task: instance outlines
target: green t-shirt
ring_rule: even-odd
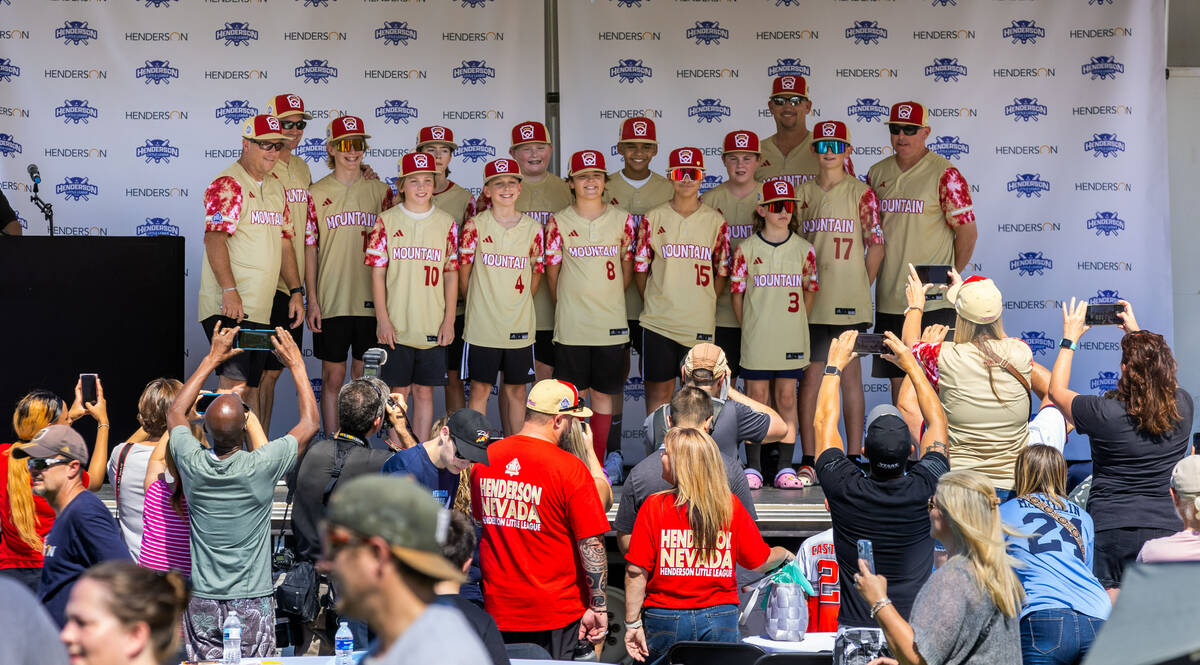
[[[225,459],[218,459],[195,438],[186,426],[177,426],[170,433],[169,446],[182,480],[190,515],[193,595],[203,598],[222,600],[263,597],[272,594],[270,547],[271,512],[275,485],[297,460],[297,441],[291,434],[272,441],[252,452],[239,451]]]

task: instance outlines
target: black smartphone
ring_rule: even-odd
[[[195,408],[198,415],[203,415],[209,407],[220,395],[220,393],[210,392],[202,392],[199,396],[196,403]]]
[[[875,574],[875,564],[873,554],[873,544],[871,540],[859,539],[857,543],[858,558],[866,561],[868,570],[871,574]]]
[[[1086,311],[1085,318],[1085,324],[1090,326],[1117,325],[1123,323],[1117,314],[1124,312],[1125,306],[1119,303],[1115,304],[1089,304]]]
[[[98,401],[97,380],[97,374],[93,373],[83,373],[79,375],[82,397],[84,403],[94,403]]]
[[[274,350],[271,339],[277,332],[272,329],[243,329],[238,332],[238,337],[235,343],[236,347],[246,350],[265,350],[270,351]]]
[[[951,266],[938,264],[921,264],[913,266],[918,278],[922,284],[950,284],[950,274]]]
[[[860,333],[856,339],[853,351],[861,355],[873,355],[890,353],[890,349],[886,346],[884,334],[866,333]]]

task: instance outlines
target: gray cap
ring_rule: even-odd
[[[51,425],[39,431],[30,443],[13,447],[11,455],[14,459],[29,458],[50,458],[60,455],[79,461],[84,464],[88,463],[90,455],[82,437],[68,425]]]

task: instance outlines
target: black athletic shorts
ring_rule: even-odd
[[[680,378],[680,372],[687,354],[690,348],[643,327],[643,335],[642,376],[644,381],[651,382],[673,381]]]
[[[741,368],[741,376],[745,381],[758,380],[770,380],[778,378],[789,379],[802,380],[805,372],[805,368],[784,370],[758,370]]]
[[[474,345],[467,342],[464,347],[465,371],[462,376],[463,380],[477,381],[490,385],[495,385],[498,374],[502,374],[502,383],[510,385],[523,385],[535,381],[534,362],[534,345],[513,349],[504,349]]]
[[[338,363],[345,362],[347,354],[352,350],[354,360],[362,360],[365,351],[373,346],[383,346],[377,344],[376,318],[367,316],[341,316],[329,318],[323,318],[321,322],[322,333],[313,332],[313,342],[314,356],[323,361]]]
[[[881,334],[890,329],[897,337],[901,336],[904,319],[903,315],[877,312],[873,332]],[[957,315],[953,308],[945,308],[922,313],[922,329],[931,325],[939,324],[954,327]],[[902,378],[905,374],[897,366],[879,356],[873,356],[872,369],[872,378]]]
[[[639,320],[631,319],[628,322],[629,340],[628,345],[641,356],[642,353],[642,329]]]
[[[447,365],[448,371],[457,373],[461,372],[464,342],[463,338],[465,326],[465,314],[458,314],[455,319],[454,330],[455,335],[453,340],[447,348]]]
[[[274,295],[269,328],[282,327],[290,333],[297,347],[303,350],[303,332],[305,325],[303,323],[295,328],[290,327],[291,321],[287,314],[291,295],[277,290]],[[273,354],[269,354],[264,370],[278,371],[283,369],[283,365]]]
[[[274,358],[274,352],[265,351],[244,351],[232,357],[217,367],[216,374],[234,381],[244,381],[250,388],[258,386],[268,358]],[[201,324],[206,336],[211,344],[213,330],[216,323],[220,322],[222,329],[230,329],[239,325],[236,321],[228,317],[215,315],[202,320]],[[239,327],[246,329],[269,329],[268,325],[243,320]]]
[[[395,349],[386,349],[388,353],[387,363],[381,368],[380,377],[391,387],[406,387],[414,384],[424,386],[445,386],[448,382],[446,354],[446,347],[438,346],[425,349],[417,349],[397,344]]]
[[[715,330],[715,344],[724,351],[731,374],[731,381],[739,376],[740,368],[740,352],[742,332],[739,327],[726,327],[718,326]]]
[[[817,363],[824,364],[827,359],[830,343],[843,333],[850,330],[865,331],[871,327],[870,323],[838,325],[832,324],[809,324],[810,351],[809,355],[811,363]]]
[[[554,378],[572,383],[579,390],[591,389],[604,394],[617,395],[622,393],[624,381],[623,377],[625,344],[597,346],[588,346],[566,345],[555,343]]]
[[[555,353],[553,339],[553,330],[537,330],[535,334],[534,351],[535,361],[548,365],[553,366],[555,359]]]

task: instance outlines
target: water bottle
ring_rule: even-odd
[[[335,635],[335,665],[353,665],[352,653],[354,649],[354,637],[346,621],[341,621],[340,626]]]
[[[242,626],[236,611],[231,611],[223,625],[223,656],[222,661],[223,665],[239,665],[241,661],[241,632]]]

